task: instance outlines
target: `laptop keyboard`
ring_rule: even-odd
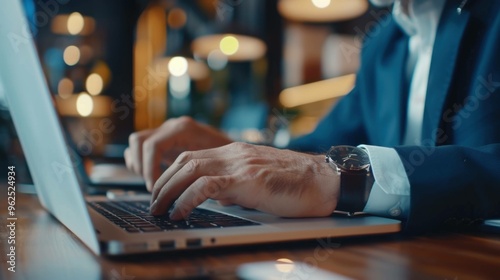
[[[149,212],[149,207],[150,203],[146,201],[109,201],[105,202],[89,202],[91,207],[115,224],[126,231],[132,233],[154,232],[193,229],[220,228],[242,226],[260,225],[259,224],[248,220],[208,210],[196,208],[190,215],[188,220],[174,221],[169,219],[168,215],[162,216],[152,216]]]

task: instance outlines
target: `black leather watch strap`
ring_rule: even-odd
[[[374,178],[371,172],[354,173],[341,172],[340,179],[340,197],[337,205],[336,210],[342,211],[350,213],[359,212],[363,211],[365,207],[374,182]]]

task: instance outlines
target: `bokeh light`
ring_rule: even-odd
[[[228,57],[225,55],[219,50],[212,50],[214,51],[210,52],[207,58],[207,63],[208,65],[211,69],[216,71],[221,70],[225,68],[228,62]]]
[[[101,93],[103,89],[103,81],[102,77],[98,74],[97,73],[93,73],[89,75],[86,80],[86,88],[88,92],[92,95],[97,95]]]
[[[74,85],[72,81],[68,78],[64,78],[58,82],[58,94],[61,98],[65,99],[70,97],[73,93],[74,89]]]
[[[78,12],[74,12],[69,15],[67,22],[67,26],[68,32],[72,35],[76,35],[80,33],[83,30],[84,26],[84,20],[83,16],[79,13]]]
[[[186,24],[187,18],[185,11],[179,8],[173,8],[169,13],[167,19],[168,25],[172,28],[177,29],[181,28]]]
[[[178,56],[176,56],[171,59],[168,64],[168,69],[171,75],[178,77],[183,75],[187,73],[188,67],[188,63],[186,58]]]
[[[229,56],[234,54],[238,51],[239,47],[239,42],[237,38],[233,36],[229,35],[222,38],[219,45],[220,49],[220,51],[224,54]]]
[[[276,261],[275,266],[278,271],[283,273],[287,273],[291,272],[294,268],[294,263],[292,260],[285,258],[281,258],[277,260]]]
[[[84,92],[81,92],[77,98],[76,102],[76,106],[77,112],[81,115],[79,116],[85,117],[89,116],[92,112],[94,106],[93,101],[91,96]]]
[[[328,7],[331,3],[331,0],[311,0],[314,6],[321,9]]]
[[[80,51],[78,47],[72,45],[67,47],[66,47],[65,51],[64,49],[63,58],[65,63],[70,66],[76,65],[79,62],[80,58]]]

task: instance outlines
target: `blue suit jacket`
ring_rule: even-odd
[[[365,144],[394,147],[398,153],[405,167],[411,186],[411,200],[410,213],[406,229],[417,231],[460,221],[498,216],[500,212],[500,1],[471,0],[460,15],[456,10],[462,0],[448,0],[443,11],[436,36],[429,77],[422,132],[422,146],[401,146],[404,136],[408,95],[408,86],[404,79],[408,44],[408,38],[390,17],[380,20],[379,28],[374,28],[372,34],[367,35],[361,53],[361,64],[354,89],[336,105],[311,134],[293,140],[288,148],[303,151],[325,152],[331,145],[348,144],[352,145]]]

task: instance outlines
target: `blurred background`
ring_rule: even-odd
[[[367,0],[110,0],[103,1],[50,0],[23,0],[24,5],[51,93],[62,121],[79,154],[92,162],[111,161],[121,162],[130,132],[158,127],[167,119],[187,115],[199,121],[216,126],[236,140],[284,147],[290,139],[313,130],[317,122],[335,103],[353,87],[363,38],[377,32],[390,12],[370,6]],[[29,175],[0,84],[0,161],[10,165],[16,165],[19,180],[29,182]]]

